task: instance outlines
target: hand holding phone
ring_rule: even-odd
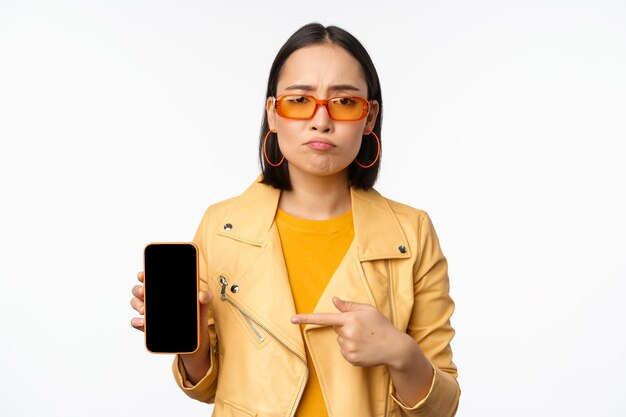
[[[131,325],[137,329],[145,332],[146,347],[152,353],[182,353],[186,359],[199,363],[207,361],[209,350],[208,330],[206,325],[208,313],[213,296],[209,291],[198,291],[198,268],[197,249],[193,243],[157,243],[146,245],[144,252],[145,272],[139,272],[137,279],[145,285],[134,285],[132,292],[134,296],[131,300],[131,306],[141,314],[145,314],[146,319],[136,318],[131,319]]]
[[[132,296],[130,304],[140,315],[144,315],[144,271],[139,271],[137,275],[137,280],[143,284],[139,285],[135,285],[131,290]],[[213,299],[213,294],[209,291],[200,290],[198,293],[198,298],[200,302],[200,308],[201,324],[207,321],[202,318],[206,318],[206,314],[209,306]],[[135,317],[131,319],[131,326],[140,331],[144,331],[144,317]],[[203,335],[202,328],[201,326],[201,335]]]
[[[200,290],[198,294],[198,298],[200,302],[200,321],[201,325],[200,330],[200,347],[197,352],[190,354],[182,354],[183,359],[189,378],[194,368],[200,368],[209,356],[210,347],[209,342],[208,327],[202,323],[207,323],[207,317],[210,306],[213,300],[213,294],[209,291]],[[133,295],[130,302],[131,306],[143,317],[133,317],[131,320],[131,326],[140,331],[144,332],[144,285],[145,275],[143,271],[137,273],[137,279],[141,284],[134,286],[131,291]],[[197,375],[203,375],[207,372],[199,371]],[[192,364],[195,360],[198,366]]]
[[[200,342],[199,327],[199,305],[198,294],[199,288],[197,247],[192,243],[150,243],[144,247],[144,299],[145,319],[144,328],[146,348],[153,353],[193,353],[198,349]]]

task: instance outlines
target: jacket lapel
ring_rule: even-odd
[[[348,301],[377,305],[363,268],[363,262],[373,261],[382,259],[407,258],[411,256],[405,237],[386,199],[373,189],[367,191],[351,189],[351,195],[355,237],[353,242],[339,266],[329,281],[316,306],[314,313],[338,312],[332,301],[333,295]],[[305,332],[321,326],[310,324],[305,326]],[[399,246],[404,246],[404,252],[400,251]]]

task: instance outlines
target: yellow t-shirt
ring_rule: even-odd
[[[353,219],[351,210],[335,218],[324,220],[310,220],[298,218],[278,209],[276,216],[276,221],[281,241],[282,248],[297,313],[312,313],[327,284],[343,258],[354,237]],[[318,380],[309,351],[305,346],[309,372],[309,379],[296,413],[296,417],[318,417],[327,416],[327,412]],[[300,325],[301,332],[305,325]]]

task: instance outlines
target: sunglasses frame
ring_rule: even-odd
[[[274,99],[274,107],[279,115],[284,118],[295,120],[309,120],[314,117],[319,107],[322,105],[326,106],[327,111],[330,119],[337,121],[356,121],[361,120],[369,114],[370,108],[370,101],[363,97],[355,96],[338,96],[332,97],[326,100],[321,100],[311,95],[291,94],[284,94]],[[359,117],[350,119],[337,119],[332,116],[328,106],[329,102],[338,98],[347,98],[359,100],[363,105],[363,111]],[[310,117],[290,117],[285,115],[282,111],[281,106],[285,97],[305,97],[315,102],[315,107]]]

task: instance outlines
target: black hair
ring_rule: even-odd
[[[297,50],[311,45],[334,44],[343,48],[359,62],[364,73],[368,91],[368,100],[376,100],[379,104],[379,112],[373,130],[382,143],[381,131],[383,106],[379,79],[373,63],[365,48],[355,37],[345,30],[335,26],[324,26],[318,23],[310,23],[301,27],[286,41],[277,54],[271,67],[267,86],[266,99],[271,96],[276,97],[278,79],[282,68],[290,55]],[[259,138],[259,156],[263,177],[261,182],[282,190],[292,190],[288,167],[286,159],[280,166],[275,167],[267,163],[264,157],[264,139],[270,128],[265,110]],[[373,186],[377,179],[380,166],[380,158],[369,168],[362,168],[353,161],[348,168],[349,182],[350,186],[367,190]],[[362,144],[356,159],[363,164],[368,164],[375,159],[378,152],[378,143],[373,136],[363,137]],[[278,144],[276,133],[272,132],[267,139],[266,149],[269,159],[274,163],[278,163],[282,157]]]

